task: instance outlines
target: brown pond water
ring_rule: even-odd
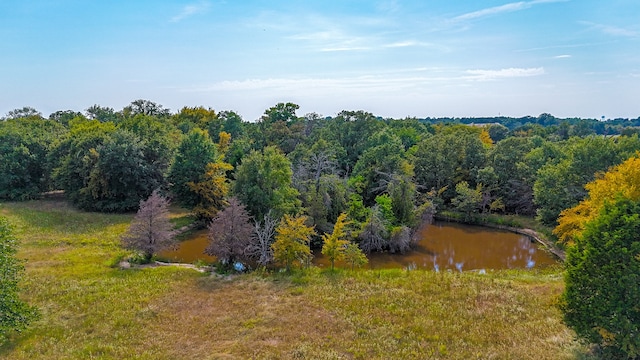
[[[551,254],[539,247],[538,243],[529,237],[497,229],[446,222],[435,222],[431,225],[424,227],[419,235],[421,239],[414,250],[405,254],[373,253],[368,255],[369,261],[368,267],[373,269],[388,268],[411,268],[460,271],[471,270],[542,268],[557,263],[557,259]],[[328,262],[318,251],[313,262],[320,266],[329,266]]]
[[[192,233],[174,249],[162,251],[158,254],[160,259],[165,259],[172,262],[193,263],[199,260],[209,263],[216,261],[216,257],[204,254],[204,251],[208,245],[209,241],[207,236],[208,232],[206,228]]]
[[[538,243],[526,236],[496,229],[445,222],[437,222],[424,228],[420,234],[420,241],[414,250],[405,254],[375,253],[368,255],[369,261],[368,267],[373,269],[390,268],[412,268],[459,271],[472,270],[542,268],[559,262],[552,254],[538,247]],[[194,262],[198,260],[211,262],[216,259],[203,253],[208,244],[207,230],[201,230],[194,233],[174,250],[159,253],[160,257],[179,262]],[[314,265],[328,267],[328,261],[317,250],[314,255]],[[346,265],[338,263],[341,268]]]

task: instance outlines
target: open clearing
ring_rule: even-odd
[[[76,210],[56,199],[18,203],[0,203],[0,215],[9,218],[21,243],[19,256],[27,260],[22,293],[28,302],[39,307],[42,318],[0,350],[0,357],[10,359],[416,359],[587,359],[586,348],[575,341],[573,333],[563,324],[556,303],[563,287],[562,270],[490,272],[486,274],[395,270],[339,271],[332,273],[325,270],[311,269],[289,275],[258,273],[227,277],[214,276],[176,267],[164,267],[122,270],[115,266],[125,253],[120,247],[118,237],[127,228],[132,215],[96,214]]]

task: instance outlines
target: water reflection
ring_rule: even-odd
[[[487,271],[484,269],[510,269],[515,268],[528,269],[536,267],[543,267],[556,263],[556,259],[545,251],[538,249],[538,243],[532,242],[529,237],[495,229],[444,222],[437,222],[425,228],[419,235],[421,240],[414,251],[403,255],[384,253],[369,254],[369,268],[407,268],[411,263],[418,268],[431,269],[437,271],[466,271],[470,270]],[[315,263],[321,266],[327,266],[321,254],[317,253]]]

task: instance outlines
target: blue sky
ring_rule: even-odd
[[[239,112],[245,120],[252,121],[278,102],[294,102],[301,106],[299,114],[314,112],[331,117],[342,110],[365,110],[384,117],[495,116],[535,116],[545,112],[561,117],[640,117],[640,0],[606,0],[455,1],[451,0],[395,1],[288,1],[66,0],[1,0],[0,9],[0,116],[15,108],[32,105],[46,116],[53,111],[70,109],[82,111],[94,104],[121,109],[135,99],[149,99],[175,112],[184,106],[202,106]]]

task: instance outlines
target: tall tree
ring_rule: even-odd
[[[248,251],[254,231],[249,215],[244,206],[235,198],[231,198],[227,207],[223,210],[213,219],[208,227],[208,235],[210,243],[204,252],[210,255],[216,256],[219,261],[225,264],[232,264],[237,261],[246,262],[249,257]]]
[[[310,246],[310,237],[316,233],[312,227],[305,225],[306,220],[306,216],[300,216],[292,217],[286,214],[285,215],[276,230],[275,242],[272,245],[274,259],[278,262],[284,265],[288,272],[296,262],[302,265],[308,264],[312,257]]]
[[[381,194],[387,190],[388,181],[390,177],[399,176],[413,177],[413,169],[409,162],[404,158],[404,148],[399,138],[387,130],[382,130],[374,135],[369,141],[371,146],[366,149],[355,165],[353,173],[354,176],[361,176],[364,181],[362,195],[366,204],[371,206],[376,196]]]
[[[61,137],[67,132],[65,128],[57,123],[42,119],[34,118],[19,118],[0,122],[0,199],[22,200],[36,198],[43,192],[51,190],[52,186],[51,179],[51,169],[48,162],[48,156],[57,137]]]
[[[356,267],[360,267],[365,265],[368,263],[368,259],[366,256],[358,246],[357,244],[350,242],[345,246],[344,259],[346,263],[350,265],[352,270]]]
[[[482,203],[482,187],[479,183],[475,188],[470,188],[467,182],[464,181],[457,184],[455,188],[457,196],[453,198],[451,202],[455,209],[465,215],[466,219],[470,219],[473,213],[477,213],[480,208]]]
[[[588,192],[588,196],[576,206],[562,211],[558,220],[558,225],[553,232],[558,236],[560,240],[566,243],[571,243],[574,239],[578,237],[583,230],[586,223],[594,219],[604,206],[605,202],[620,196],[624,198],[636,201],[640,201],[640,152],[635,155],[621,164],[614,167],[595,180],[585,185],[585,188]]]
[[[63,110],[65,111],[60,110],[53,113],[49,115],[49,120],[59,123],[64,126],[68,127],[72,119],[78,118],[83,120],[87,120],[82,113],[71,110]]]
[[[143,115],[152,116],[160,118],[165,118],[170,116],[170,110],[165,108],[161,105],[151,101],[142,99],[139,99],[132,102],[122,110],[122,114],[126,117],[133,117],[137,115]]]
[[[576,331],[579,336],[602,347],[605,354],[614,359],[636,359],[640,357],[640,270],[640,202],[619,198],[611,202],[607,201],[598,215],[586,224],[582,236],[577,238],[574,245],[569,247],[566,261],[565,290],[562,297],[562,306],[565,322]]]
[[[367,219],[363,226],[361,231],[358,236],[360,243],[360,247],[364,253],[370,253],[374,251],[381,251],[388,246],[388,235],[387,225],[380,209],[379,206],[374,206],[371,210]]]
[[[273,261],[273,250],[271,246],[273,244],[276,231],[279,223],[278,219],[274,218],[271,213],[267,213],[264,217],[263,221],[254,220],[254,232],[251,243],[247,249],[247,254],[256,261],[260,265],[265,266]]]
[[[7,113],[5,117],[2,118],[2,120],[6,120],[24,118],[38,118],[42,119],[42,114],[34,108],[26,106],[25,107],[17,109],[12,110]]]
[[[276,146],[283,152],[287,154],[294,150],[297,144],[301,142],[304,136],[304,123],[297,117],[296,112],[300,107],[296,104],[290,103],[280,103],[266,110],[259,122],[260,135],[264,138],[261,142],[263,146]]]
[[[538,208],[538,218],[546,224],[555,224],[558,216],[562,210],[572,207],[579,203],[587,194],[584,185],[595,179],[597,173],[605,171],[610,167],[618,164],[631,156],[636,150],[640,150],[640,141],[626,143],[624,139],[618,140],[591,136],[586,138],[571,138],[564,147],[564,158],[556,163],[550,163],[540,168],[537,174],[537,179],[534,185],[534,200]]]
[[[297,212],[300,206],[300,202],[298,198],[298,192],[291,184],[292,175],[291,164],[287,158],[275,147],[267,147],[261,152],[253,151],[243,159],[242,163],[236,168],[233,193],[244,203],[252,216],[257,219],[263,218],[269,211],[273,211],[275,217],[280,217],[284,214],[292,214]]]
[[[0,345],[6,341],[9,334],[13,332],[24,330],[38,315],[37,309],[27,304],[19,298],[19,282],[24,269],[20,260],[16,259],[17,247],[17,240],[14,235],[11,226],[6,218],[0,216]]]
[[[219,161],[207,164],[205,173],[201,182],[192,182],[186,183],[189,187],[199,198],[198,202],[193,209],[194,214],[201,219],[209,219],[215,216],[217,212],[227,205],[226,197],[229,191],[230,185],[226,176],[226,172],[232,170],[232,165]]]
[[[342,213],[338,218],[334,226],[332,234],[322,234],[323,244],[321,253],[329,259],[331,266],[331,270],[334,270],[335,262],[343,259],[346,245],[350,242],[345,239],[346,235],[345,231],[346,219],[346,214]]]
[[[203,181],[205,176],[207,164],[214,163],[218,160],[218,155],[215,143],[210,138],[207,132],[196,128],[189,133],[182,141],[178,149],[167,179],[171,184],[171,190],[178,202],[184,206],[192,208],[198,205],[201,199],[199,195],[189,185],[189,183],[197,184]]]
[[[464,181],[468,182],[471,186],[475,186],[478,171],[485,166],[487,148],[480,139],[481,129],[464,126],[450,126],[441,128],[434,136],[427,138],[420,143],[416,152],[415,168],[416,182],[426,191],[446,189],[442,194],[447,202],[455,196],[455,184]]]
[[[140,201],[139,209],[129,228],[126,233],[120,236],[124,247],[141,253],[146,261],[150,260],[154,254],[175,244],[175,233],[169,218],[169,201],[156,190],[155,190],[147,200]]]
[[[115,112],[113,108],[108,107],[104,107],[97,104],[95,104],[85,110],[86,117],[91,120],[96,120],[100,122],[117,122],[121,118],[120,114]]]

